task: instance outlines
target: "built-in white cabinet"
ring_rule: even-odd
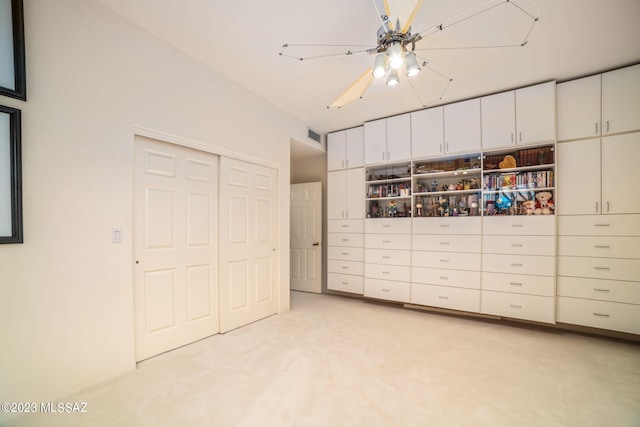
[[[406,114],[364,123],[364,139],[365,143],[364,156],[364,161],[366,165],[411,160],[411,118],[410,114]]]
[[[640,64],[600,74],[557,84],[558,130],[558,141],[581,139],[631,131],[640,130]]]
[[[444,140],[444,107],[440,106],[411,113],[411,134],[412,158],[423,158],[440,156],[443,154]]]
[[[327,179],[328,196],[327,197],[327,216],[329,220],[348,219],[362,219],[365,215],[364,174],[364,168],[357,168],[355,169],[341,170],[328,172]]]
[[[528,144],[554,141],[556,136],[555,91],[556,82],[545,83],[481,98],[482,118],[482,146],[484,150],[506,147],[517,144]]]
[[[633,172],[637,165],[637,160],[640,156],[640,132],[636,132],[592,139],[571,141],[559,143],[557,148],[558,176],[558,201],[557,212],[562,215],[619,214],[640,212],[640,198],[630,194],[630,185],[634,176]]]
[[[444,150],[441,154],[450,154],[477,151],[481,148],[481,126],[480,99],[476,98],[470,100],[444,105]]]
[[[364,166],[364,126],[353,128],[328,134],[327,139],[327,166],[329,171],[336,170],[359,167]]]
[[[336,291],[358,294],[363,294],[364,286],[364,219],[351,219],[349,220],[328,220],[328,229],[327,268],[327,288]]]

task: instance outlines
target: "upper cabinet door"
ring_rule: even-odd
[[[364,156],[365,164],[374,164],[386,162],[387,150],[387,119],[374,120],[376,121],[366,122],[364,125],[364,142],[365,140]]]
[[[415,159],[438,156],[444,153],[444,124],[443,107],[435,107],[411,113],[411,135],[412,157]]]
[[[555,123],[556,111],[556,82],[550,82],[515,90],[516,108],[516,119],[517,143],[520,144],[539,142],[552,141],[556,139],[556,127]]]
[[[481,98],[482,138],[482,146],[484,150],[509,146],[515,144],[515,95],[514,91],[510,91],[488,96]]]
[[[386,161],[393,162],[411,160],[411,124],[410,113],[387,118],[387,156]]]
[[[449,153],[453,153],[473,151],[479,151],[481,146],[481,129],[480,106],[480,99],[477,98],[466,101],[450,104],[444,106],[444,124],[445,152]]]
[[[597,136],[601,133],[601,75],[597,75],[557,84],[557,109],[558,131],[557,139],[562,140],[579,139]]]
[[[339,131],[328,134],[327,139],[327,168],[329,171],[333,170],[337,170],[345,168],[345,155],[346,131]]]
[[[602,74],[602,133],[605,134],[622,132],[636,130],[640,129],[640,64],[633,66],[624,68]]]
[[[360,167],[364,165],[364,126],[358,127],[346,130],[346,150],[345,167],[349,168]]]

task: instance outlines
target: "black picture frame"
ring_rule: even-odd
[[[8,182],[1,182],[6,179],[7,174],[0,174],[0,189],[7,188],[8,183],[10,189],[8,195],[3,195],[3,191],[0,191],[0,197],[4,199],[0,201],[0,206],[10,206],[10,233],[2,232],[1,230],[8,224],[0,224],[0,240],[0,244],[17,243],[23,243],[22,200],[21,147],[21,110],[5,106],[0,105],[0,116],[4,115],[8,115],[9,123],[9,135],[0,136],[0,144],[5,144],[8,140],[9,148],[0,146],[0,153],[5,152],[9,152],[8,159],[0,158],[0,169],[4,169],[4,164],[9,163]]]
[[[23,0],[11,0],[11,20],[13,40],[13,60],[14,88],[0,86],[0,95],[2,95],[26,101],[26,76],[25,53],[25,40],[24,23]],[[0,61],[6,61],[11,62],[11,58],[0,58]]]

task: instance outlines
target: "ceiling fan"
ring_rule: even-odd
[[[384,79],[388,86],[398,86],[402,74],[408,76],[407,80],[418,100],[423,107],[443,98],[445,93],[453,79],[436,64],[415,53],[430,50],[522,47],[527,44],[539,20],[539,9],[534,0],[488,0],[441,21],[422,31],[412,33],[412,24],[425,0],[372,0],[381,25],[377,32],[377,44],[373,46],[357,45],[364,49],[341,51],[346,45],[284,44],[278,55],[302,61],[368,54],[375,55],[373,65],[369,68],[336,99],[326,108],[340,108],[363,98],[364,94],[374,79]],[[431,47],[424,42],[418,45],[422,41],[437,33],[441,33],[471,21],[488,12],[497,10],[499,8],[513,8],[511,12],[519,14],[524,18],[525,27],[522,32],[525,36],[511,42],[488,45],[475,45],[448,47]],[[442,91],[437,98],[425,103],[412,83],[411,78],[417,76],[423,68],[427,68],[434,72],[444,82]],[[302,56],[289,53],[293,49],[316,48],[320,46],[330,49],[335,48],[339,51],[317,55]]]

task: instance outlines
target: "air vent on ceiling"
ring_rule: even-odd
[[[321,135],[318,133],[310,129],[308,129],[308,137],[314,140],[319,143],[321,143]]]

